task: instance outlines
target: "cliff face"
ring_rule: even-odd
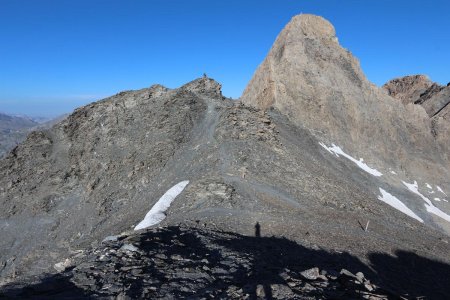
[[[418,106],[403,104],[389,96],[382,90],[371,84],[365,77],[360,68],[358,61],[345,49],[339,45],[332,24],[320,17],[309,15],[300,15],[293,18],[289,24],[283,29],[266,58],[259,67],[242,95],[242,100],[245,104],[265,109],[272,107],[277,109],[296,124],[308,128],[325,141],[338,144],[361,157],[371,157],[373,165],[399,167],[412,176],[423,175],[430,180],[444,178],[444,182],[448,184],[448,153],[442,150],[442,142],[434,137],[432,124],[426,112]],[[426,88],[431,86],[431,82],[421,79],[417,86]],[[409,98],[400,88],[395,93],[403,99]]]

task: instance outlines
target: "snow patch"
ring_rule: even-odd
[[[324,143],[318,143],[329,152],[337,156],[338,157],[341,155],[346,158],[353,162],[360,168],[366,172],[374,176],[378,177],[383,175],[382,173],[377,170],[373,168],[371,168],[366,164],[364,162],[363,158],[360,158],[360,160],[358,160],[347,154],[338,146],[334,145],[333,143],[331,147],[327,147]]]
[[[435,197],[434,200],[440,202],[441,201],[440,198]]]
[[[165,213],[177,196],[182,192],[189,182],[190,181],[182,181],[171,188],[158,200],[151,209],[146,215],[145,218],[133,229],[136,230],[142,229],[158,224],[167,217]]]
[[[430,184],[426,183],[427,188],[430,188],[428,189],[433,190],[432,186]]]
[[[425,205],[428,212],[429,212],[436,215],[445,220],[448,222],[450,222],[450,215],[447,214],[442,211],[438,208],[432,205],[430,206]]]
[[[418,185],[416,181],[413,182],[415,183],[410,184],[403,181],[401,182],[412,192],[419,196],[426,202],[425,206],[427,211],[430,213],[434,214],[449,222],[450,222],[450,215],[449,215],[442,211],[438,208],[434,206],[432,202],[426,197],[418,191]]]
[[[397,198],[381,188],[379,188],[381,195],[382,196],[378,196],[378,199],[382,201],[396,209],[409,216],[423,223],[423,220],[418,216],[402,202]]]
[[[396,175],[398,174],[394,171],[389,171],[393,174]]]
[[[435,187],[438,189],[439,193],[440,192],[446,196],[448,195],[438,186]]]

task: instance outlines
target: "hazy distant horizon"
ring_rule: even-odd
[[[415,74],[426,74],[432,80],[444,85],[450,81],[450,61],[447,56],[450,51],[450,38],[446,32],[450,25],[450,4],[442,0],[426,2],[420,1],[356,0],[296,1],[236,1],[218,2],[199,0],[149,1],[137,0],[132,2],[120,0],[74,1],[62,0],[57,2],[48,0],[34,1],[17,0],[2,2],[0,12],[0,36],[2,40],[0,67],[0,111],[10,114],[22,114],[35,117],[53,117],[70,112],[75,108],[126,90],[145,88],[157,83],[174,89],[205,74],[221,82],[224,96],[238,98],[255,71],[266,55],[278,34],[294,14],[311,13],[325,17],[335,26],[340,43],[349,50],[360,60],[362,68],[369,80],[378,85],[396,77]]]

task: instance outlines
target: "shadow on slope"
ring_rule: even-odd
[[[393,257],[383,254],[370,254],[371,270],[357,258],[347,253],[331,253],[326,251],[310,249],[284,238],[270,237],[251,237],[196,228],[168,227],[120,237],[116,241],[106,242],[100,249],[87,251],[76,263],[76,267],[56,275],[49,275],[38,282],[27,286],[12,284],[3,288],[0,298],[67,299],[76,299],[118,296],[136,298],[229,298],[304,299],[304,297],[334,299],[355,299],[371,294],[397,298],[393,293],[411,297],[425,296],[431,299],[445,298],[449,291],[450,266],[412,253],[400,251]],[[338,274],[342,267],[353,272],[363,272],[367,279],[386,289],[376,287],[370,292],[351,275]],[[318,273],[312,272],[308,275],[303,271],[316,267],[326,275],[317,277]],[[131,244],[138,248],[132,250],[123,250]],[[262,225],[258,225],[254,234],[259,235]]]

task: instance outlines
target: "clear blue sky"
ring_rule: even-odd
[[[292,16],[301,13],[311,13],[323,16],[335,25],[340,43],[360,59],[363,70],[371,81],[379,85],[392,78],[408,74],[425,73],[433,80],[445,84],[450,80],[450,1],[404,0],[285,0],[258,1],[229,0],[225,1],[179,0],[0,0],[0,111],[38,116],[52,116],[71,111],[76,107],[125,90],[142,88],[158,82],[169,87],[177,87],[206,73],[222,83],[224,95],[235,98],[239,97],[256,68],[266,55],[277,35]]]

